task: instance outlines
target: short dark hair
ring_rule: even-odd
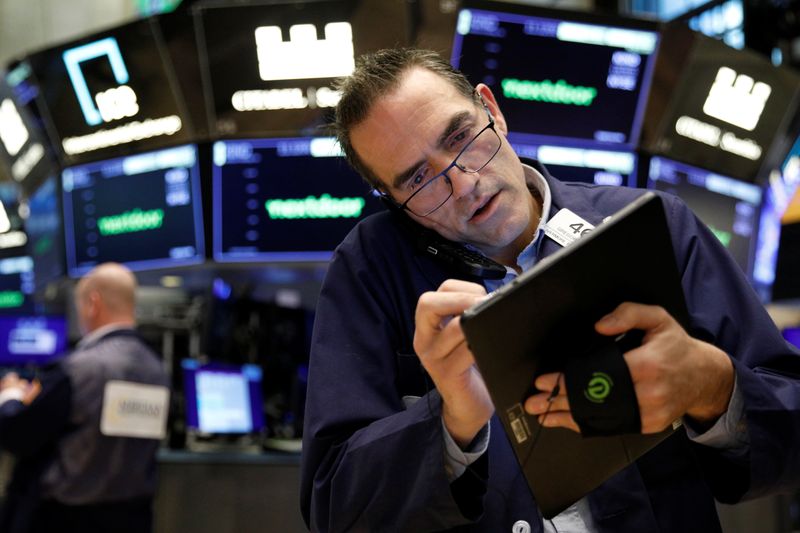
[[[335,117],[333,127],[339,143],[349,163],[372,187],[379,189],[382,185],[379,179],[369,167],[359,158],[351,143],[350,130],[365,119],[376,100],[392,91],[397,86],[402,75],[410,68],[417,67],[427,69],[449,81],[461,94],[471,99],[476,99],[474,88],[463,74],[455,69],[435,51],[412,48],[394,48],[381,50],[363,55],[358,59],[353,74],[337,82],[337,88],[342,94],[335,111]]]

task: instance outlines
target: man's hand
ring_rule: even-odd
[[[7,372],[0,380],[0,391],[14,388],[19,389],[23,391],[27,389],[29,385],[29,381],[22,378],[15,372]]]
[[[642,433],[655,433],[663,430],[675,420],[685,415],[702,424],[711,424],[726,411],[733,390],[734,376],[733,364],[724,352],[712,345],[693,338],[661,307],[629,303],[623,303],[595,324],[595,329],[603,335],[616,336],[633,329],[643,330],[645,334],[642,345],[624,354],[633,382],[640,412]],[[570,413],[565,387],[562,378],[559,394],[553,398],[548,415],[542,419],[548,405],[548,398],[555,385],[558,374],[545,374],[536,379],[535,387],[542,392],[531,397],[524,404],[528,413],[538,416],[545,427],[561,426],[580,431]]]
[[[491,417],[494,408],[482,378],[475,366],[474,358],[467,346],[460,324],[460,314],[466,309],[486,297],[486,291],[481,285],[458,280],[447,280],[434,292],[427,292],[421,295],[416,308],[414,346],[422,364],[434,382],[442,397],[442,415],[445,426],[457,444],[464,449]]]
[[[28,405],[37,397],[41,390],[41,386],[38,380],[30,381],[21,378],[16,372],[9,372],[0,379],[0,392],[5,390],[16,389],[19,391],[19,397],[24,404]]]

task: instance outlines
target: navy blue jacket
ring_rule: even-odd
[[[416,252],[391,213],[380,213],[358,224],[337,250],[320,294],[312,345],[303,451],[301,508],[312,531],[509,531],[516,520],[525,520],[540,530],[541,518],[496,416],[491,419],[492,435],[487,453],[451,485],[445,475],[440,399],[413,352],[414,312],[420,293],[436,289],[443,280],[457,276],[429,258]],[[797,487],[800,480],[800,357],[783,339],[739,268],[720,244],[679,199],[662,194],[691,321],[689,334],[718,346],[732,357],[744,405],[751,450],[744,461],[733,462],[715,450],[692,442],[680,431],[588,495],[595,523],[602,532],[639,532],[644,531],[711,532],[720,530],[713,498],[726,503]],[[552,189],[552,215],[565,206],[595,226],[643,193],[639,190],[558,182],[539,167]],[[539,257],[548,256],[560,247],[546,238]],[[407,408],[403,396],[423,396]]]

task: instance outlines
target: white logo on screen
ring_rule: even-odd
[[[0,201],[0,234],[8,232],[11,228],[11,223],[6,211],[5,207],[2,201]]]
[[[742,74],[737,75],[736,71],[727,67],[721,67],[718,71],[703,107],[703,111],[708,115],[751,132],[757,125],[766,103],[772,91],[770,85],[762,82],[755,82],[753,78]]]
[[[95,99],[97,107],[104,122],[109,122],[136,115],[139,111],[139,107],[136,94],[128,85],[122,85],[96,94]]]
[[[354,69],[354,55],[351,24],[344,22],[327,23],[324,28],[325,39],[318,40],[316,27],[312,24],[302,24],[291,26],[289,30],[289,41],[284,41],[280,27],[276,26],[264,26],[256,28],[255,34],[260,75],[263,81],[339,77],[351,74]]]
[[[10,99],[4,99],[0,105],[0,140],[2,140],[6,150],[11,157],[15,157],[29,138],[29,134],[15,105]]]
[[[114,37],[109,37],[67,50],[63,53],[63,59],[74,90],[85,118],[88,125],[93,126],[136,115],[139,111],[139,107],[136,94],[130,86],[126,85],[130,77],[117,41]],[[115,80],[119,85],[95,94],[93,102],[87,82],[82,70],[82,64],[88,61],[105,57],[109,63]]]

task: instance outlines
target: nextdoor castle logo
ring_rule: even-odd
[[[333,22],[325,25],[324,30],[325,38],[318,40],[316,27],[312,24],[298,24],[289,28],[289,41],[283,41],[282,30],[277,26],[259,26],[255,31],[260,77],[265,81],[316,78],[329,78],[347,76],[354,70],[354,54],[352,28],[348,22]]]
[[[752,78],[743,74],[739,74],[729,67],[720,67],[704,104],[703,111],[708,115],[751,132],[758,123],[767,101],[772,91],[771,86],[763,82],[757,82]]]

